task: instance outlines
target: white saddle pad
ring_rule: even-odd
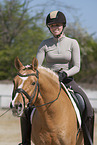
[[[78,120],[79,126],[81,128],[82,121],[81,120],[80,112],[75,102],[70,93],[64,84],[61,82],[61,84],[66,91],[68,95],[68,96],[70,99],[76,113],[76,114]]]

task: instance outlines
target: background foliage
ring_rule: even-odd
[[[33,56],[36,56],[37,51],[39,44],[40,46],[41,41],[49,37],[50,35],[45,27],[45,24],[44,11],[42,8],[41,11],[36,12],[34,8],[35,7],[29,7],[31,2],[31,0],[4,0],[4,2],[1,2],[0,7],[0,80],[9,79],[9,80],[13,79],[13,78],[16,73],[16,71],[14,65],[14,60],[16,56],[18,56],[24,65],[29,64],[31,63]],[[73,22],[68,24],[65,31],[66,36],[68,36],[77,39],[79,43],[81,51],[81,65],[82,65],[80,73],[78,73],[75,77],[76,81],[86,82],[93,83],[97,82],[97,42],[93,37],[93,36],[88,34],[88,32],[86,32],[84,28],[82,28],[78,18]]]

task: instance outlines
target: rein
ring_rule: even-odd
[[[5,112],[0,115],[0,117],[1,117],[7,113],[7,112],[11,110],[9,107]]]
[[[29,96],[29,95],[26,91],[21,88],[17,88],[15,91],[15,96],[17,92],[18,93],[21,93],[23,99],[24,105],[24,109],[25,107],[25,99],[23,95],[27,96],[26,97],[29,101],[30,102],[26,105],[29,107],[29,106],[33,108],[40,107],[50,104],[56,101],[59,97],[61,90],[61,81],[60,83],[60,87],[58,95],[56,99],[47,103],[41,104],[43,105],[38,105],[36,106],[34,105],[38,97],[39,91],[40,93],[39,84],[39,74],[38,70],[36,70],[36,74],[34,73],[29,74],[25,75],[22,74],[18,72],[18,75],[21,77],[35,76],[36,76],[37,80],[35,88],[33,93],[32,96]],[[34,103],[32,103],[34,104],[30,106],[30,105],[35,97],[35,94],[36,96],[36,98]],[[37,90],[38,88],[38,92]],[[37,93],[37,96],[36,94]]]

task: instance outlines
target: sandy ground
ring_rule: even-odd
[[[18,144],[21,140],[20,129],[20,125],[19,118],[13,116],[10,110],[9,112],[8,112],[3,116],[0,118],[0,145],[18,145]],[[7,110],[2,109],[4,110],[0,110],[0,115],[5,111]]]
[[[4,115],[5,116],[0,117],[0,145],[19,145],[17,144],[21,142],[21,135],[20,126],[20,122],[19,118],[13,116],[11,111],[10,111],[8,112]],[[94,145],[97,145],[97,114],[94,116],[96,116],[95,119],[96,120],[95,123],[95,141]],[[0,115],[5,111],[7,110],[1,109],[0,110]]]

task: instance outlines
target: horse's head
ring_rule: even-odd
[[[27,108],[28,104],[34,104],[35,101],[38,94],[37,92],[38,88],[38,72],[37,68],[38,66],[38,62],[36,58],[33,58],[32,63],[31,65],[24,66],[20,61],[18,57],[15,60],[15,66],[18,71],[18,73],[16,77],[15,77],[13,81],[14,85],[14,87],[12,97],[12,101],[10,105],[10,106],[12,109],[13,115],[17,116],[21,116],[22,115],[25,108]]]

